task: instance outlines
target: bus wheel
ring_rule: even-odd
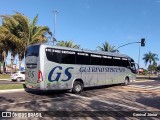
[[[83,84],[79,81],[75,81],[73,85],[72,92],[75,94],[80,94],[83,89]]]
[[[125,86],[129,84],[129,78],[127,77],[126,76],[124,84]]]

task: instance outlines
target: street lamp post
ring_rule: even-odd
[[[53,40],[53,44],[54,46],[54,41],[56,41],[56,16],[58,13],[58,11],[53,11],[54,13],[54,33]]]

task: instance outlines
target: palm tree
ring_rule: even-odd
[[[8,51],[12,52],[11,53],[11,67],[12,65],[11,74],[12,72],[14,59],[16,55],[18,52],[18,47],[21,42],[22,42],[20,38],[21,38],[20,34],[19,33],[18,22],[11,16],[7,16],[8,15],[4,16],[0,16],[2,17],[2,25],[0,29],[0,34],[1,42],[2,40],[4,44],[5,43],[6,48],[7,46]]]
[[[21,65],[22,60],[24,57],[25,52],[28,45],[40,42],[46,42],[47,40],[46,34],[48,33],[48,34],[52,35],[52,34],[47,26],[38,26],[36,25],[38,20],[38,15],[36,16],[35,17],[31,23],[28,18],[20,13],[16,12],[17,13],[11,16],[4,15],[6,16],[1,16],[2,18],[2,25],[4,29],[3,29],[2,33],[4,33],[6,37],[4,38],[15,43],[15,50],[14,50],[10,52],[15,52],[12,55],[16,54],[17,52],[19,59],[19,67],[20,69]],[[11,56],[13,57],[15,56]],[[12,46],[11,47],[12,49]]]
[[[144,59],[145,65],[147,65],[149,61],[149,65],[150,67],[152,63],[153,65],[157,63],[155,62],[159,60],[158,57],[158,55],[149,51],[149,53],[144,54],[143,61]],[[150,78],[150,72],[149,74],[149,80]],[[148,68],[149,70],[149,67]]]
[[[104,42],[106,43],[102,44],[102,47],[100,46],[97,47],[99,50],[109,52],[116,52],[115,46],[111,46],[108,42]]]
[[[0,33],[0,46],[1,50],[0,48],[0,55],[1,53],[3,60],[2,58],[3,66],[3,72],[5,72],[5,67],[6,59],[8,54],[9,48],[7,44],[8,44],[6,40],[5,42],[5,40],[1,35]],[[1,26],[0,28],[1,29]],[[1,34],[1,31],[0,32]],[[1,68],[1,67],[0,66],[0,68]]]
[[[3,46],[1,47],[3,51],[1,52],[0,53],[2,56],[3,69],[3,72],[6,72],[5,69],[6,71],[5,66],[6,60],[8,53],[8,52],[7,48],[4,47],[6,46]],[[1,66],[0,68],[1,70]],[[0,44],[0,46],[1,46],[1,45]]]
[[[152,63],[156,63],[156,61],[160,60],[158,59],[158,55],[154,53],[150,52],[145,54],[144,55],[143,59],[145,63],[146,66],[148,63],[148,61],[150,66]]]
[[[35,16],[32,22],[30,22],[28,18],[25,16],[19,13],[15,13],[17,14],[13,15],[13,18],[19,23],[18,26],[19,27],[21,31],[17,31],[21,36],[21,41],[22,41],[18,47],[19,51],[18,49],[19,61],[19,66],[21,66],[21,62],[24,57],[24,54],[26,50],[27,46],[32,44],[45,42],[47,41],[47,37],[45,36],[47,33],[51,35],[52,35],[52,34],[47,26],[38,26],[36,25],[38,20],[38,15]]]
[[[80,47],[80,46],[75,44],[74,42],[70,41],[59,41],[56,45],[56,46],[60,46],[74,48],[79,49]]]

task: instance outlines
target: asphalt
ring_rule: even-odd
[[[5,90],[0,90],[0,93],[4,93],[17,92],[22,92],[27,90],[24,89],[9,89]],[[14,82],[9,79],[1,79],[0,80],[3,85],[3,81],[6,82],[6,80],[7,80],[7,83],[12,84],[12,83],[16,83],[16,82]],[[145,80],[140,80],[134,81],[136,82],[132,84],[134,84],[140,82],[149,82],[154,81],[156,80],[151,80],[147,79]],[[17,82],[18,83],[16,84],[21,84],[25,82]],[[27,91],[29,91],[28,89]]]

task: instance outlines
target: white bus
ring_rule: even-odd
[[[43,90],[63,90],[65,89],[72,90],[73,93],[80,93],[84,87],[91,87],[105,85],[118,84],[122,84],[126,85],[135,80],[136,76],[136,71],[134,61],[133,59],[126,55],[121,54],[114,52],[116,53],[98,51],[94,51],[79,49],[67,48],[65,47],[51,46],[43,44],[35,44],[37,45],[32,45],[27,48],[25,55],[26,77],[26,81],[25,81],[27,88]]]

